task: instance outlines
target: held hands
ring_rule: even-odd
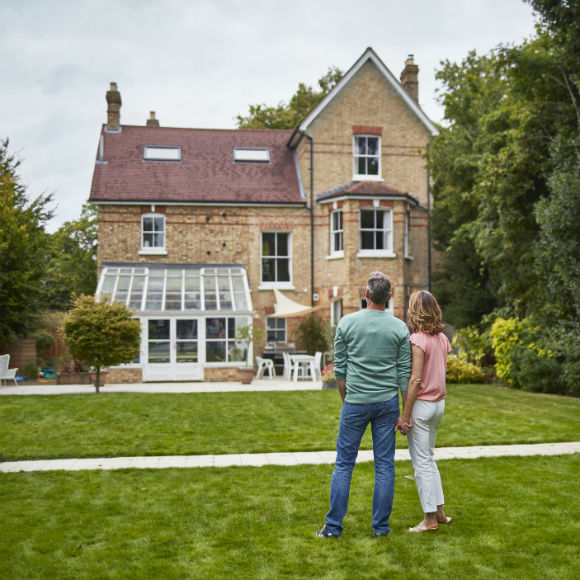
[[[413,424],[411,418],[402,415],[397,418],[395,427],[395,431],[400,431],[402,435],[406,436],[408,432],[411,428]]]

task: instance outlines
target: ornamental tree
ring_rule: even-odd
[[[105,302],[95,301],[94,296],[82,295],[75,300],[73,309],[66,316],[63,323],[64,342],[73,357],[83,361],[95,368],[95,385],[96,393],[100,392],[99,387],[101,368],[130,362],[138,356],[140,341],[140,325],[137,319],[132,318],[132,313],[126,306],[119,303],[109,304]]]

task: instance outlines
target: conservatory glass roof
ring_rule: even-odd
[[[120,302],[139,312],[169,312],[175,314],[182,312],[221,312],[225,311],[251,313],[252,308],[247,277],[245,268],[240,266],[170,265],[144,264],[104,264],[97,288],[96,297],[111,302]]]

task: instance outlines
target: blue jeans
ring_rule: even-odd
[[[399,400],[398,395],[388,401],[369,404],[353,404],[345,402],[342,409],[337,444],[337,454],[330,492],[330,509],[326,517],[326,523],[330,532],[338,537],[342,532],[342,521],[347,511],[352,473],[357,457],[361,439],[369,423],[371,424],[375,470],[375,479],[372,514],[372,529],[377,534],[385,534],[390,532],[389,519],[392,509],[394,490],[395,468],[394,462],[395,444],[395,429],[396,420],[399,415]]]

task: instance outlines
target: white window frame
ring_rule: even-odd
[[[266,343],[287,343],[287,319],[283,318],[266,317]],[[275,340],[270,339],[268,335],[269,332],[273,332],[275,336],[281,336],[280,340],[277,339]],[[282,328],[270,328],[270,324],[273,322],[277,325],[282,323]]]
[[[260,237],[260,282],[259,290],[270,290],[274,288],[288,290],[294,290],[292,271],[292,233],[289,231],[282,231],[271,230],[267,231],[262,231]],[[288,256],[283,256],[282,258],[288,258],[289,277],[289,281],[263,281],[263,258],[272,258],[277,259],[277,237],[276,240],[275,256],[262,256],[263,236],[265,234],[288,235]]]
[[[405,213],[404,224],[404,257],[408,259],[412,259],[411,248],[410,228],[411,216],[411,212],[408,208]]]
[[[330,323],[330,327],[336,327],[343,316],[343,302],[342,298],[331,304]]]
[[[382,144],[380,135],[364,134],[357,134],[353,136],[353,179],[360,181],[383,181],[382,176]],[[358,173],[359,164],[358,161],[360,157],[367,159],[371,159],[376,158],[378,161],[378,171],[377,175],[374,175],[366,173]],[[363,139],[367,140],[372,138],[377,140],[377,155],[359,154],[358,149],[358,143],[359,139]]]
[[[166,223],[166,218],[165,214],[157,213],[145,213],[141,215],[141,249],[139,252],[140,255],[166,255],[166,236],[167,232]],[[162,218],[163,224],[163,246],[145,246],[145,234],[154,234],[159,233],[155,229],[146,232],[144,229],[144,220],[148,218]]]
[[[356,257],[397,257],[393,250],[393,212],[391,208],[384,208],[376,207],[370,208],[364,207],[359,209],[359,252]],[[385,248],[381,249],[362,249],[362,235],[363,231],[382,232],[385,237]],[[385,214],[383,221],[383,228],[362,228],[362,216],[363,212],[372,212],[376,213],[381,212]],[[372,220],[376,223],[376,219]]]
[[[342,209],[338,209],[330,212],[330,257],[337,258],[344,257],[344,224],[343,220],[344,218]],[[340,215],[340,227],[335,230],[335,217]],[[336,248],[336,237],[338,234],[340,241],[340,247]]]
[[[143,161],[175,162],[181,162],[181,146],[154,146],[148,145],[144,147],[143,154]]]

